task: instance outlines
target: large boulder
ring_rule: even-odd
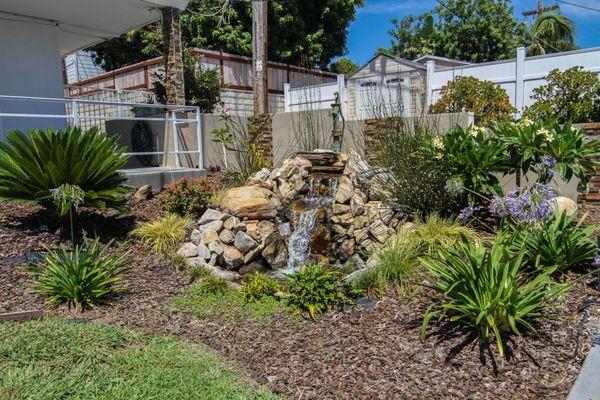
[[[266,244],[264,248],[261,253],[262,256],[269,266],[273,269],[279,269],[285,267],[287,264],[287,259],[288,255],[286,247],[284,242],[277,232],[275,232],[269,236],[266,240]]]
[[[281,204],[278,197],[272,192],[264,188],[256,186],[240,187],[232,188],[226,191],[221,201],[220,205],[221,209],[225,210],[235,216],[242,218],[259,219],[273,219],[277,214],[277,208]]]
[[[577,211],[578,207],[576,202],[569,198],[561,196],[559,196],[553,199],[556,205],[557,214],[562,213],[564,210],[568,216],[573,216]]]

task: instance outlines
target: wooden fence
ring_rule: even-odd
[[[163,70],[163,60],[161,56],[149,60],[101,74],[91,78],[76,82],[70,85],[67,92],[69,98],[77,97],[104,89],[129,90],[151,90],[153,83],[156,78],[156,73]],[[252,58],[195,48],[191,50],[192,54],[200,57],[200,61],[203,67],[220,69],[221,83],[226,87],[233,90],[252,91]],[[284,84],[288,84],[292,87],[301,86],[308,81],[319,83],[337,82],[337,75],[333,73],[305,68],[274,62],[268,62],[268,84],[269,92],[275,94],[284,94]]]

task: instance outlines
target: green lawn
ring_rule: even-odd
[[[47,319],[38,321],[0,324],[0,399],[227,399],[273,399],[278,398],[259,386],[234,367],[229,365],[207,348],[170,339],[153,337],[116,328],[95,324],[69,323],[53,319]]]

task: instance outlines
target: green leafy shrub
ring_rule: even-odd
[[[431,318],[435,316],[441,319],[447,316],[452,320],[477,330],[483,341],[487,343],[492,333],[495,337],[501,356],[504,352],[502,335],[510,332],[520,334],[520,328],[536,332],[532,323],[533,319],[549,316],[547,311],[555,307],[554,301],[567,292],[571,286],[554,283],[550,275],[556,268],[546,268],[531,276],[523,273],[525,250],[514,256],[507,245],[503,244],[504,238],[499,236],[490,249],[480,245],[476,245],[465,239],[455,248],[447,248],[439,251],[437,256],[424,257],[420,260],[432,275],[430,281],[433,288],[444,296],[444,301],[430,307],[425,314],[422,329],[422,338],[425,338],[426,328]]]
[[[485,195],[502,193],[496,173],[501,169],[504,155],[503,149],[496,141],[491,139],[484,128],[472,127],[468,129],[457,127],[440,137],[441,141],[437,141],[439,147],[431,149],[435,156],[439,155],[440,163],[444,164],[454,179],[458,180],[461,186],[470,190],[461,192],[462,199],[472,202],[477,202],[482,200],[472,192]]]
[[[583,227],[586,216],[582,217],[578,222],[575,221],[576,215],[569,216],[564,211],[545,221],[538,226],[531,229],[525,229],[521,226],[507,225],[505,229],[510,235],[509,239],[516,251],[524,248],[529,265],[534,265],[537,259],[539,268],[554,267],[562,271],[575,266],[588,264],[593,261],[597,253],[597,246],[593,234],[596,228],[592,226]]]
[[[437,134],[425,125],[408,126],[400,119],[384,118],[379,123],[372,141],[369,145],[375,163],[380,169],[373,171],[364,171],[372,174],[372,182],[385,194],[384,199],[394,208],[403,212],[408,215],[425,215],[431,212],[436,212],[448,207],[447,196],[443,196],[445,183],[451,176],[439,159],[432,157],[431,152],[427,144],[433,142]]]
[[[192,223],[191,219],[186,217],[182,217],[176,214],[169,214],[154,221],[146,222],[138,222],[136,228],[132,231],[132,235],[138,238],[147,247],[151,249],[156,253],[162,255],[167,255],[176,250],[177,246],[185,239],[188,230]]]
[[[39,262],[30,266],[29,273],[36,278],[33,288],[33,292],[47,297],[49,303],[56,305],[66,303],[71,307],[75,307],[83,310],[91,306],[107,302],[111,295],[123,289],[123,274],[128,270],[125,266],[128,262],[127,253],[122,251],[122,246],[113,253],[108,252],[114,240],[102,245],[97,238],[92,241],[75,246],[74,251],[68,251],[63,244],[58,250],[50,250],[47,256]]]
[[[575,123],[595,122],[600,120],[600,79],[596,73],[589,71],[583,71],[581,65],[562,71],[554,68],[546,77],[546,84],[538,88],[534,89],[532,97],[536,102],[524,110],[524,116],[534,120],[544,120],[555,119],[557,123],[562,124],[568,121]]]
[[[552,157],[556,162],[556,171],[563,180],[570,181],[575,175],[585,187],[588,183],[590,174],[598,163],[595,159],[600,153],[600,143],[597,139],[585,140],[585,135],[581,130],[573,129],[571,124],[567,123],[562,126],[553,121],[542,121],[534,122],[524,119],[518,123],[500,122],[492,126],[491,131],[494,138],[505,151],[504,162],[499,172],[517,175],[517,185],[520,186],[520,177],[531,171],[533,166],[541,161],[543,157]]]
[[[207,68],[203,67],[198,57],[194,57],[185,49],[183,53],[184,69],[184,84],[186,105],[191,106],[198,106],[203,113],[212,113],[218,105],[222,103],[221,95],[224,88],[222,84],[219,70],[214,68]],[[164,73],[155,73],[155,79],[153,83],[153,91],[156,97],[156,101],[161,104],[167,104],[166,89],[164,82],[165,78]]]
[[[253,274],[248,274],[243,277],[241,290],[244,297],[247,301],[253,301],[258,300],[264,297],[274,296],[275,293],[282,289],[278,281],[270,278],[265,274],[257,272]]]
[[[516,109],[510,104],[509,97],[504,89],[490,81],[483,81],[474,77],[464,76],[460,76],[443,86],[440,92],[440,99],[430,107],[429,112],[433,114],[465,112],[468,111],[475,113],[475,122],[479,125],[486,125],[493,121],[502,120],[511,120]]]
[[[323,313],[335,307],[342,307],[344,304],[352,302],[352,295],[350,285],[341,281],[342,275],[339,271],[332,269],[326,268],[321,264],[307,264],[302,267],[301,270],[288,277],[288,288],[290,294],[288,298],[288,305],[294,309],[296,313],[302,313],[307,312],[312,319],[315,319],[318,314]]]
[[[188,178],[182,177],[178,180],[173,182],[169,185],[165,185],[159,196],[159,200],[164,210],[170,213],[174,213],[184,216],[200,216],[206,209],[212,196],[212,191],[208,186],[204,178]]]
[[[66,184],[79,188],[83,193],[82,206],[102,208],[109,207],[122,207],[126,202],[129,191],[126,176],[118,170],[126,163],[128,157],[124,154],[125,148],[117,145],[118,136],[108,137],[95,128],[82,132],[79,127],[68,127],[64,130],[29,130],[27,134],[17,131],[8,132],[6,142],[0,142],[0,199],[35,202],[52,209],[56,208],[51,191]]]

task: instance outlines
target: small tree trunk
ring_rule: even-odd
[[[162,15],[162,25],[164,45],[163,55],[164,59],[166,97],[167,104],[185,105],[184,71],[181,41],[180,20],[180,12],[178,9],[166,7],[161,9]]]

